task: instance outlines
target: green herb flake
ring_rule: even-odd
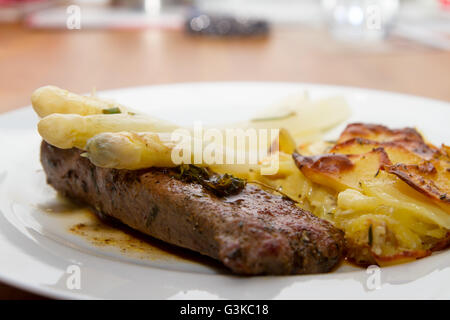
[[[373,240],[373,236],[372,223],[369,227],[368,232],[368,242],[369,246],[372,246]]]
[[[120,108],[118,107],[111,107],[113,108],[103,109],[102,112],[104,114],[120,114],[121,112]]]
[[[375,177],[377,177],[378,176],[380,172],[380,168],[379,168],[374,176]]]
[[[146,223],[145,224],[148,229],[156,218],[159,212],[159,207],[155,205],[155,206],[152,207],[146,219]]]

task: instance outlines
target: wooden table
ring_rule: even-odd
[[[86,30],[60,31],[32,31],[17,25],[0,25],[0,113],[29,104],[30,93],[39,86],[52,84],[78,92],[89,92],[94,87],[99,90],[139,85],[195,81],[228,81],[233,80],[246,81],[294,81],[364,87],[412,94],[450,101],[450,52],[436,50],[398,39],[391,39],[382,43],[361,45],[340,43],[334,40],[323,30],[314,30],[297,27],[279,28],[273,31],[270,37],[264,39],[232,40],[197,38],[190,37],[179,31],[148,30],[144,31],[90,31]],[[38,297],[5,285],[0,285],[0,299],[33,299]]]

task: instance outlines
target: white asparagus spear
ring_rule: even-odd
[[[66,149],[76,147],[83,150],[88,139],[100,133],[107,132],[119,132],[123,131],[144,132],[171,132],[179,127],[165,121],[150,116],[136,115],[133,116],[121,114],[81,116],[74,114],[52,114],[40,120],[38,124],[38,130],[43,139],[50,144],[59,148]]]
[[[190,135],[189,130],[184,130],[184,134],[178,131],[176,135],[165,133],[143,132],[139,133],[129,132],[106,132],[98,134],[87,141],[84,155],[96,166],[109,168],[135,170],[152,167],[174,167],[181,164],[194,164],[200,166],[206,166],[219,173],[229,173],[241,178],[248,178],[251,172],[259,171],[263,174],[275,174],[278,170],[278,163],[272,163],[279,158],[275,154],[266,159],[271,161],[254,162],[248,161],[241,163],[225,163],[220,160],[225,160],[228,153],[234,154],[234,150],[220,143],[211,142],[202,144],[201,148],[196,148],[195,144],[201,142]],[[246,160],[250,159],[250,154],[244,151]],[[214,156],[208,157],[213,149]]]
[[[173,167],[177,165],[172,160],[172,151],[176,145],[170,141],[170,134],[145,133],[141,134],[132,132],[124,132],[114,133],[106,132],[97,135],[89,140],[86,145],[86,152],[84,155],[89,158],[94,165],[101,167],[132,170],[153,167]]]
[[[31,99],[32,105],[35,111],[41,118],[54,113],[71,114],[88,115],[108,113],[128,113],[127,108],[113,101],[91,96],[82,96],[54,86],[46,86],[36,89],[33,93]]]

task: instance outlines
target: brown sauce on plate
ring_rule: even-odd
[[[86,218],[81,222],[71,226],[68,231],[87,240],[93,245],[97,247],[113,247],[125,255],[141,259],[153,260],[169,261],[199,264],[207,266],[222,272],[226,270],[219,262],[211,258],[190,250],[181,248],[175,246],[161,241],[139,232],[117,221],[97,216],[90,208],[83,208]]]

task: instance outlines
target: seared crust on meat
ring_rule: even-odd
[[[47,181],[57,190],[68,197],[87,203],[99,213],[116,218],[125,224],[144,233],[169,243],[196,251],[221,261],[234,272],[240,274],[296,274],[326,272],[331,270],[341,259],[343,247],[343,233],[330,224],[299,208],[291,201],[279,196],[271,194],[255,186],[248,184],[239,194],[223,198],[218,197],[205,190],[201,185],[177,180],[171,170],[154,168],[136,171],[109,169],[96,167],[87,159],[80,156],[81,152],[76,149],[62,150],[43,142],[41,148],[41,161],[47,176]]]

